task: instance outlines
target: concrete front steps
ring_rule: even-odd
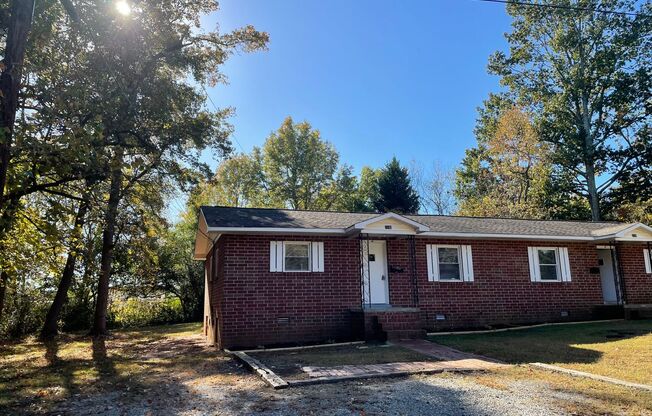
[[[365,338],[369,340],[383,340],[418,339],[426,338],[426,333],[422,311],[418,308],[390,307],[384,308],[369,308],[364,310],[365,332]]]

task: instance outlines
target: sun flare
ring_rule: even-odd
[[[116,8],[118,12],[119,13],[126,16],[131,14],[132,9],[128,2],[124,0],[119,0],[121,1],[116,2]]]

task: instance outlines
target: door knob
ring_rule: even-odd
[[[381,280],[385,280],[386,276],[385,278],[385,275],[382,275]]]

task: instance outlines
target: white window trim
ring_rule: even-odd
[[[534,282],[549,283],[570,282],[571,278],[570,265],[567,247],[528,247],[528,253],[530,269],[531,281]],[[555,254],[557,279],[541,279],[541,270],[539,260],[539,251],[543,250],[547,250],[554,251]]]
[[[652,259],[651,254],[652,254],[649,249],[644,249],[644,256],[645,270],[646,274],[652,274]]]
[[[324,272],[324,242],[287,240],[289,241],[270,241],[270,272],[301,273]],[[308,248],[308,270],[290,270],[286,269],[286,249],[287,245],[306,245]]]
[[[471,246],[469,245],[432,244],[426,244],[426,252],[428,272],[428,281],[435,282],[457,283],[462,282],[473,282],[474,278]],[[460,273],[459,279],[444,279],[440,278],[439,265],[440,267],[438,249],[440,248],[453,248],[457,249],[458,255],[458,262]]]
[[[292,273],[307,273],[312,272],[312,249],[310,241],[283,241],[282,269],[283,272]],[[307,246],[308,250],[308,268],[305,270],[286,270],[286,247],[289,245],[303,245]]]

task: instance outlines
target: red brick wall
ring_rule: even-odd
[[[507,324],[586,319],[590,317],[592,307],[603,302],[599,274],[591,274],[588,268],[598,266],[596,247],[585,244],[569,244],[561,243],[488,240],[464,241],[419,240],[417,242],[417,261],[420,307],[428,313],[428,324],[432,327],[478,327],[484,325]],[[428,282],[427,277],[427,267],[425,255],[425,244],[468,244],[472,246],[474,273],[474,282]],[[527,246],[545,246],[568,247],[572,277],[571,282],[531,282]],[[434,314],[445,314],[446,321],[434,321]],[[562,311],[569,312],[568,317],[562,317]]]
[[[648,246],[640,244],[623,244],[618,246],[618,253],[624,276],[625,295],[628,304],[648,304],[652,303],[652,274],[645,274],[644,250]]]
[[[351,336],[351,310],[360,310],[361,300],[359,265],[359,242],[356,238],[222,235],[217,244],[219,264],[211,290],[218,313],[221,347],[225,348],[344,339]],[[475,327],[486,325],[588,319],[593,307],[603,303],[600,274],[591,274],[589,268],[598,266],[596,244],[481,240],[466,241],[416,238],[416,260],[419,306],[424,312],[428,329]],[[427,281],[426,244],[468,244],[472,246],[475,282],[431,282]],[[324,241],[325,273],[269,273],[269,241]],[[387,239],[390,303],[394,306],[416,306],[408,239]],[[530,282],[527,246],[568,246],[572,278],[571,282]],[[629,303],[652,303],[652,276],[645,275],[641,245],[623,245],[620,249]],[[445,314],[446,321],[434,321],[435,314]],[[569,317],[561,317],[561,311],[568,311]],[[278,320],[282,318],[290,318],[287,323]]]
[[[298,342],[322,341],[332,339],[348,339],[351,335],[351,310],[359,310],[361,306],[361,295],[359,265],[359,245],[356,239],[325,237],[311,238],[305,237],[297,238],[286,236],[247,236],[223,235],[219,241],[223,257],[224,280],[221,287],[223,303],[221,314],[222,320],[221,334],[222,348],[278,344]],[[324,273],[297,272],[269,272],[270,241],[291,241],[324,241]],[[290,318],[288,323],[278,321],[283,318]]]

